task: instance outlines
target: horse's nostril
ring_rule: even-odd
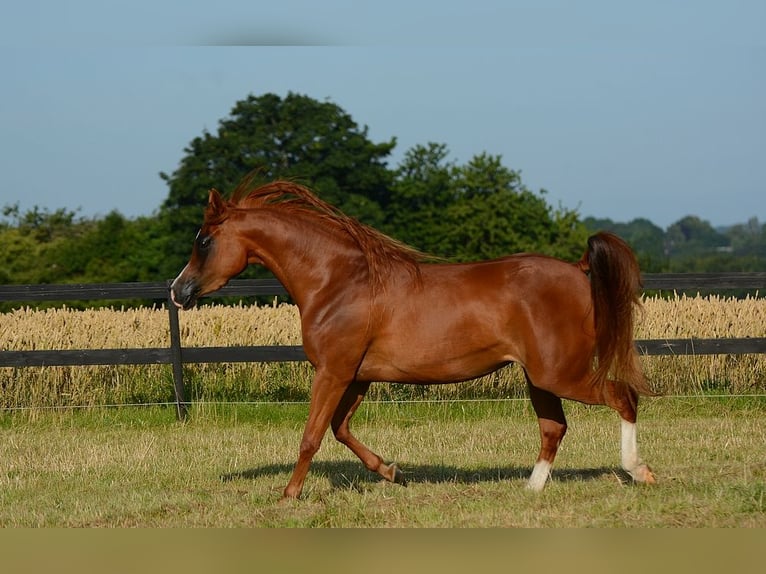
[[[170,297],[172,302],[175,306],[179,308],[183,308],[183,304],[177,299],[176,295],[176,291],[174,287],[175,286],[171,286],[170,291]]]
[[[188,309],[195,305],[199,289],[197,283],[189,280],[180,282],[177,278],[172,284],[170,289],[172,302],[179,308]]]

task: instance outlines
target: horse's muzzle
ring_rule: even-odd
[[[199,295],[200,289],[195,281],[179,281],[178,277],[172,284],[170,288],[171,300],[177,307],[186,310],[192,308],[196,303]]]

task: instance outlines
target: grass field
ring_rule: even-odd
[[[570,425],[547,488],[537,495],[523,488],[539,446],[535,419],[527,401],[423,403],[374,403],[363,405],[354,421],[358,436],[387,459],[399,462],[410,484],[406,487],[385,483],[364,469],[354,456],[328,436],[314,461],[301,500],[277,503],[294,463],[307,408],[304,404],[229,406],[198,405],[188,423],[176,423],[171,409],[151,407],[3,414],[0,419],[0,526],[371,527],[766,527],[766,401],[762,398],[693,398],[652,398],[641,403],[639,441],[642,455],[657,473],[658,485],[632,485],[619,469],[619,427],[616,415],[605,408],[565,403]]]

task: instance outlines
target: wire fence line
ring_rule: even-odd
[[[191,403],[187,400],[183,377],[183,363],[275,362],[305,361],[306,357],[301,346],[183,347],[181,341],[178,310],[170,298],[170,281],[142,283],[16,285],[0,285],[0,302],[41,301],[150,300],[164,304],[167,310],[170,346],[166,348],[66,350],[0,351],[0,367],[148,364],[172,364],[175,400],[174,404],[179,419],[186,420]],[[743,272],[739,273],[689,273],[643,274],[643,291],[734,290],[760,290],[766,288],[766,272]],[[703,339],[688,338],[684,339],[652,339],[636,341],[637,350],[644,355],[762,354],[766,354],[766,338],[737,338]],[[252,280],[234,280],[210,297],[239,297],[282,296],[288,293],[276,279],[256,279]],[[507,400],[526,400],[521,399],[465,399],[478,401]]]
[[[175,407],[176,403],[172,401],[163,402],[120,403],[91,405],[61,405],[3,407],[0,412],[93,410],[97,409],[112,410],[127,408]],[[375,399],[365,400],[363,405],[372,406],[389,405],[393,406],[402,405],[439,405],[446,404],[453,405],[461,403],[499,403],[530,402],[529,397],[509,397],[507,398],[466,398],[432,399],[403,399],[379,400]],[[187,403],[187,407],[222,406],[246,407],[251,406],[284,407],[293,406],[309,406],[309,401],[250,401],[197,400]],[[720,399],[766,399],[766,394],[676,394],[662,395],[653,399],[701,399],[705,400]]]

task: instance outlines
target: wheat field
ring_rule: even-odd
[[[3,314],[0,320],[0,350],[34,350],[168,347],[169,339],[167,310],[162,307],[146,308],[73,310],[65,307],[37,310],[27,307]],[[173,398],[172,374],[168,365],[0,368],[0,407],[8,409],[37,407],[171,402]],[[644,297],[635,333],[637,339],[698,337],[703,338],[766,337],[766,299],[757,297],[738,299],[718,296],[694,297],[679,295],[668,298]],[[297,345],[301,343],[299,316],[296,306],[276,303],[272,305],[205,305],[180,314],[181,338],[183,346]],[[307,363],[227,364],[185,365],[184,373],[188,396],[193,401],[306,401],[313,371]],[[641,359],[648,377],[657,392],[674,395],[710,393],[761,394],[766,390],[766,355],[712,355],[708,356],[645,357]],[[513,398],[527,396],[521,369],[511,366],[479,379],[454,385],[419,386],[375,384],[368,396],[377,400],[402,399]]]

